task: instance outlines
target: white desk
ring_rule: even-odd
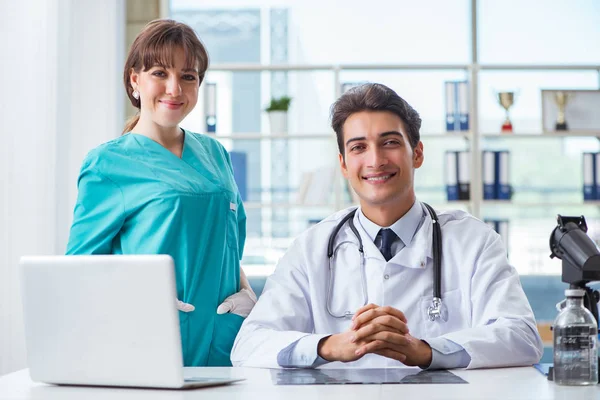
[[[371,400],[382,399],[405,400],[413,399],[424,400],[442,399],[447,400],[457,399],[516,400],[554,399],[575,400],[600,400],[600,385],[589,387],[562,387],[550,382],[533,367],[517,368],[478,370],[457,370],[452,372],[469,382],[469,384],[446,384],[434,385],[412,384],[384,385],[321,385],[299,386],[277,386],[272,384],[270,371],[263,369],[241,368],[202,368],[197,375],[202,375],[243,377],[248,380],[227,386],[179,391],[175,390],[160,390],[56,386],[34,383],[30,380],[27,369],[0,377],[0,399],[73,400],[77,399],[146,400],[223,399],[282,400],[316,400],[321,399],[342,400]],[[194,369],[189,368],[186,374],[194,375]]]

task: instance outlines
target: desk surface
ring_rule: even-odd
[[[272,383],[270,370],[247,368],[202,368],[195,372],[198,375],[220,377],[228,376],[245,378],[248,380],[227,386],[187,390],[163,390],[56,386],[34,383],[30,379],[27,369],[0,377],[0,399],[69,400],[73,399],[150,400],[218,399],[261,400],[282,399],[289,400],[324,399],[365,400],[388,399],[442,399],[446,400],[457,399],[498,399],[507,400],[558,399],[575,400],[600,399],[600,385],[589,387],[562,387],[546,380],[544,376],[531,367],[481,370],[456,370],[452,372],[466,380],[470,384],[436,385],[407,384],[391,385],[331,385],[277,386]],[[186,368],[186,375],[194,376],[195,368]]]

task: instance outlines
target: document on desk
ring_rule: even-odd
[[[271,374],[272,380],[275,385],[297,385],[340,384],[465,384],[469,382],[447,370],[422,370],[411,368],[383,368],[361,369],[348,368],[346,369],[272,369]]]
[[[534,368],[544,375],[549,377],[548,380],[552,380],[552,376],[549,376],[550,368],[552,368],[553,364],[554,363],[538,363],[533,365]]]

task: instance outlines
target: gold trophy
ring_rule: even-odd
[[[572,93],[568,93],[564,91],[556,91],[554,94],[554,100],[558,108],[558,113],[555,128],[556,131],[564,131],[568,130],[568,126],[565,117],[565,112],[566,106],[571,99],[575,96]]]
[[[502,133],[513,133],[513,127],[509,117],[509,109],[514,103],[515,92],[501,92],[497,93],[498,99],[499,104],[504,108],[506,113],[506,117],[501,129]]]

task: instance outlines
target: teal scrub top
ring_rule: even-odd
[[[245,240],[246,216],[234,178],[229,154],[219,142],[206,136],[184,131],[184,145],[181,159],[147,136],[129,133],[102,145],[91,151],[84,160],[78,181],[78,196],[67,249],[68,255],[95,254],[168,254],[174,259],[178,300],[195,305],[195,311],[188,313],[179,312],[184,366],[230,366],[230,352],[243,318],[235,314],[217,314],[216,309],[224,299],[240,290],[240,264]],[[144,277],[140,276],[139,284],[143,284]]]

